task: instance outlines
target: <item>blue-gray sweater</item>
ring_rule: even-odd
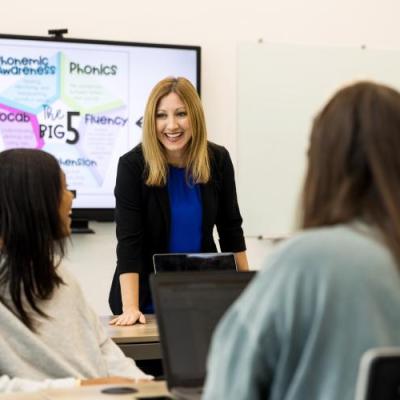
[[[233,399],[308,400],[353,400],[359,362],[362,355],[368,348],[400,344],[400,276],[392,256],[377,232],[359,223],[355,224],[308,230],[282,244],[268,259],[265,266],[220,322],[213,340],[208,363],[208,375],[204,397],[207,400]]]

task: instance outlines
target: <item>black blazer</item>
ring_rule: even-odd
[[[158,187],[145,185],[145,162],[140,144],[120,158],[118,166],[115,193],[116,201],[117,264],[109,296],[109,303],[113,314],[122,314],[122,308],[119,278],[120,273],[135,272],[139,273],[139,304],[141,308],[150,301],[149,274],[153,272],[152,256],[156,253],[167,253],[170,233],[170,211],[168,190],[166,186]],[[202,252],[217,252],[213,237],[213,226],[217,226],[221,251],[243,252],[246,248],[241,226],[242,222],[237,200],[233,166],[228,152],[224,147],[208,142],[211,176],[209,182],[200,185],[203,211],[202,228]]]

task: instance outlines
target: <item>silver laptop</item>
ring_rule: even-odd
[[[154,254],[153,257],[154,273],[163,272],[189,271],[226,270],[231,270],[236,271],[237,267],[234,255],[233,253],[171,253],[167,254]]]
[[[164,371],[168,388],[175,398],[185,400],[200,399],[206,373],[206,360],[212,334],[216,325],[226,310],[240,294],[255,274],[254,272],[219,271],[203,271],[199,272],[176,272],[155,274],[150,277],[150,282],[159,331]]]

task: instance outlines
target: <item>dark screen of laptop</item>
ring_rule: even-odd
[[[226,310],[239,295],[248,282],[238,282],[223,282],[223,286],[209,283],[186,284],[179,287],[175,284],[164,286],[159,291],[159,300],[162,305],[161,314],[163,321],[163,350],[168,352],[167,358],[168,383],[173,386],[202,385],[205,379],[206,359],[212,334],[216,325]]]
[[[389,400],[396,400],[400,399],[400,389],[399,367],[400,361],[398,357],[393,357],[389,358],[384,358],[375,360],[371,372],[369,388],[366,400],[382,399]]]
[[[236,266],[234,256],[233,254],[198,254],[200,255],[192,254],[161,254],[154,256],[155,270],[158,272],[185,271],[194,271],[217,270],[235,270]]]

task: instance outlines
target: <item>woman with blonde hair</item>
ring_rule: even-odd
[[[136,322],[145,323],[143,312],[153,312],[148,277],[153,270],[152,257],[154,253],[183,253],[216,252],[216,246],[213,239],[213,227],[217,227],[222,251],[234,252],[239,269],[244,270],[248,269],[243,232],[241,227],[242,221],[237,201],[233,167],[228,151],[223,147],[207,141],[207,134],[204,114],[200,99],[193,85],[186,79],[169,77],[159,82],[152,90],[145,109],[142,143],[120,158],[115,189],[117,234],[117,265],[110,293],[109,301],[113,313],[119,315],[110,323],[120,325],[130,325]]]
[[[298,399],[353,400],[361,356],[372,347],[400,346],[400,93],[388,87],[370,82],[360,82],[339,90],[317,116],[313,125],[308,156],[308,168],[303,191],[301,232],[285,242],[269,257],[263,269],[223,318],[215,333],[208,362],[207,378],[204,399],[246,399],[293,400]]]

